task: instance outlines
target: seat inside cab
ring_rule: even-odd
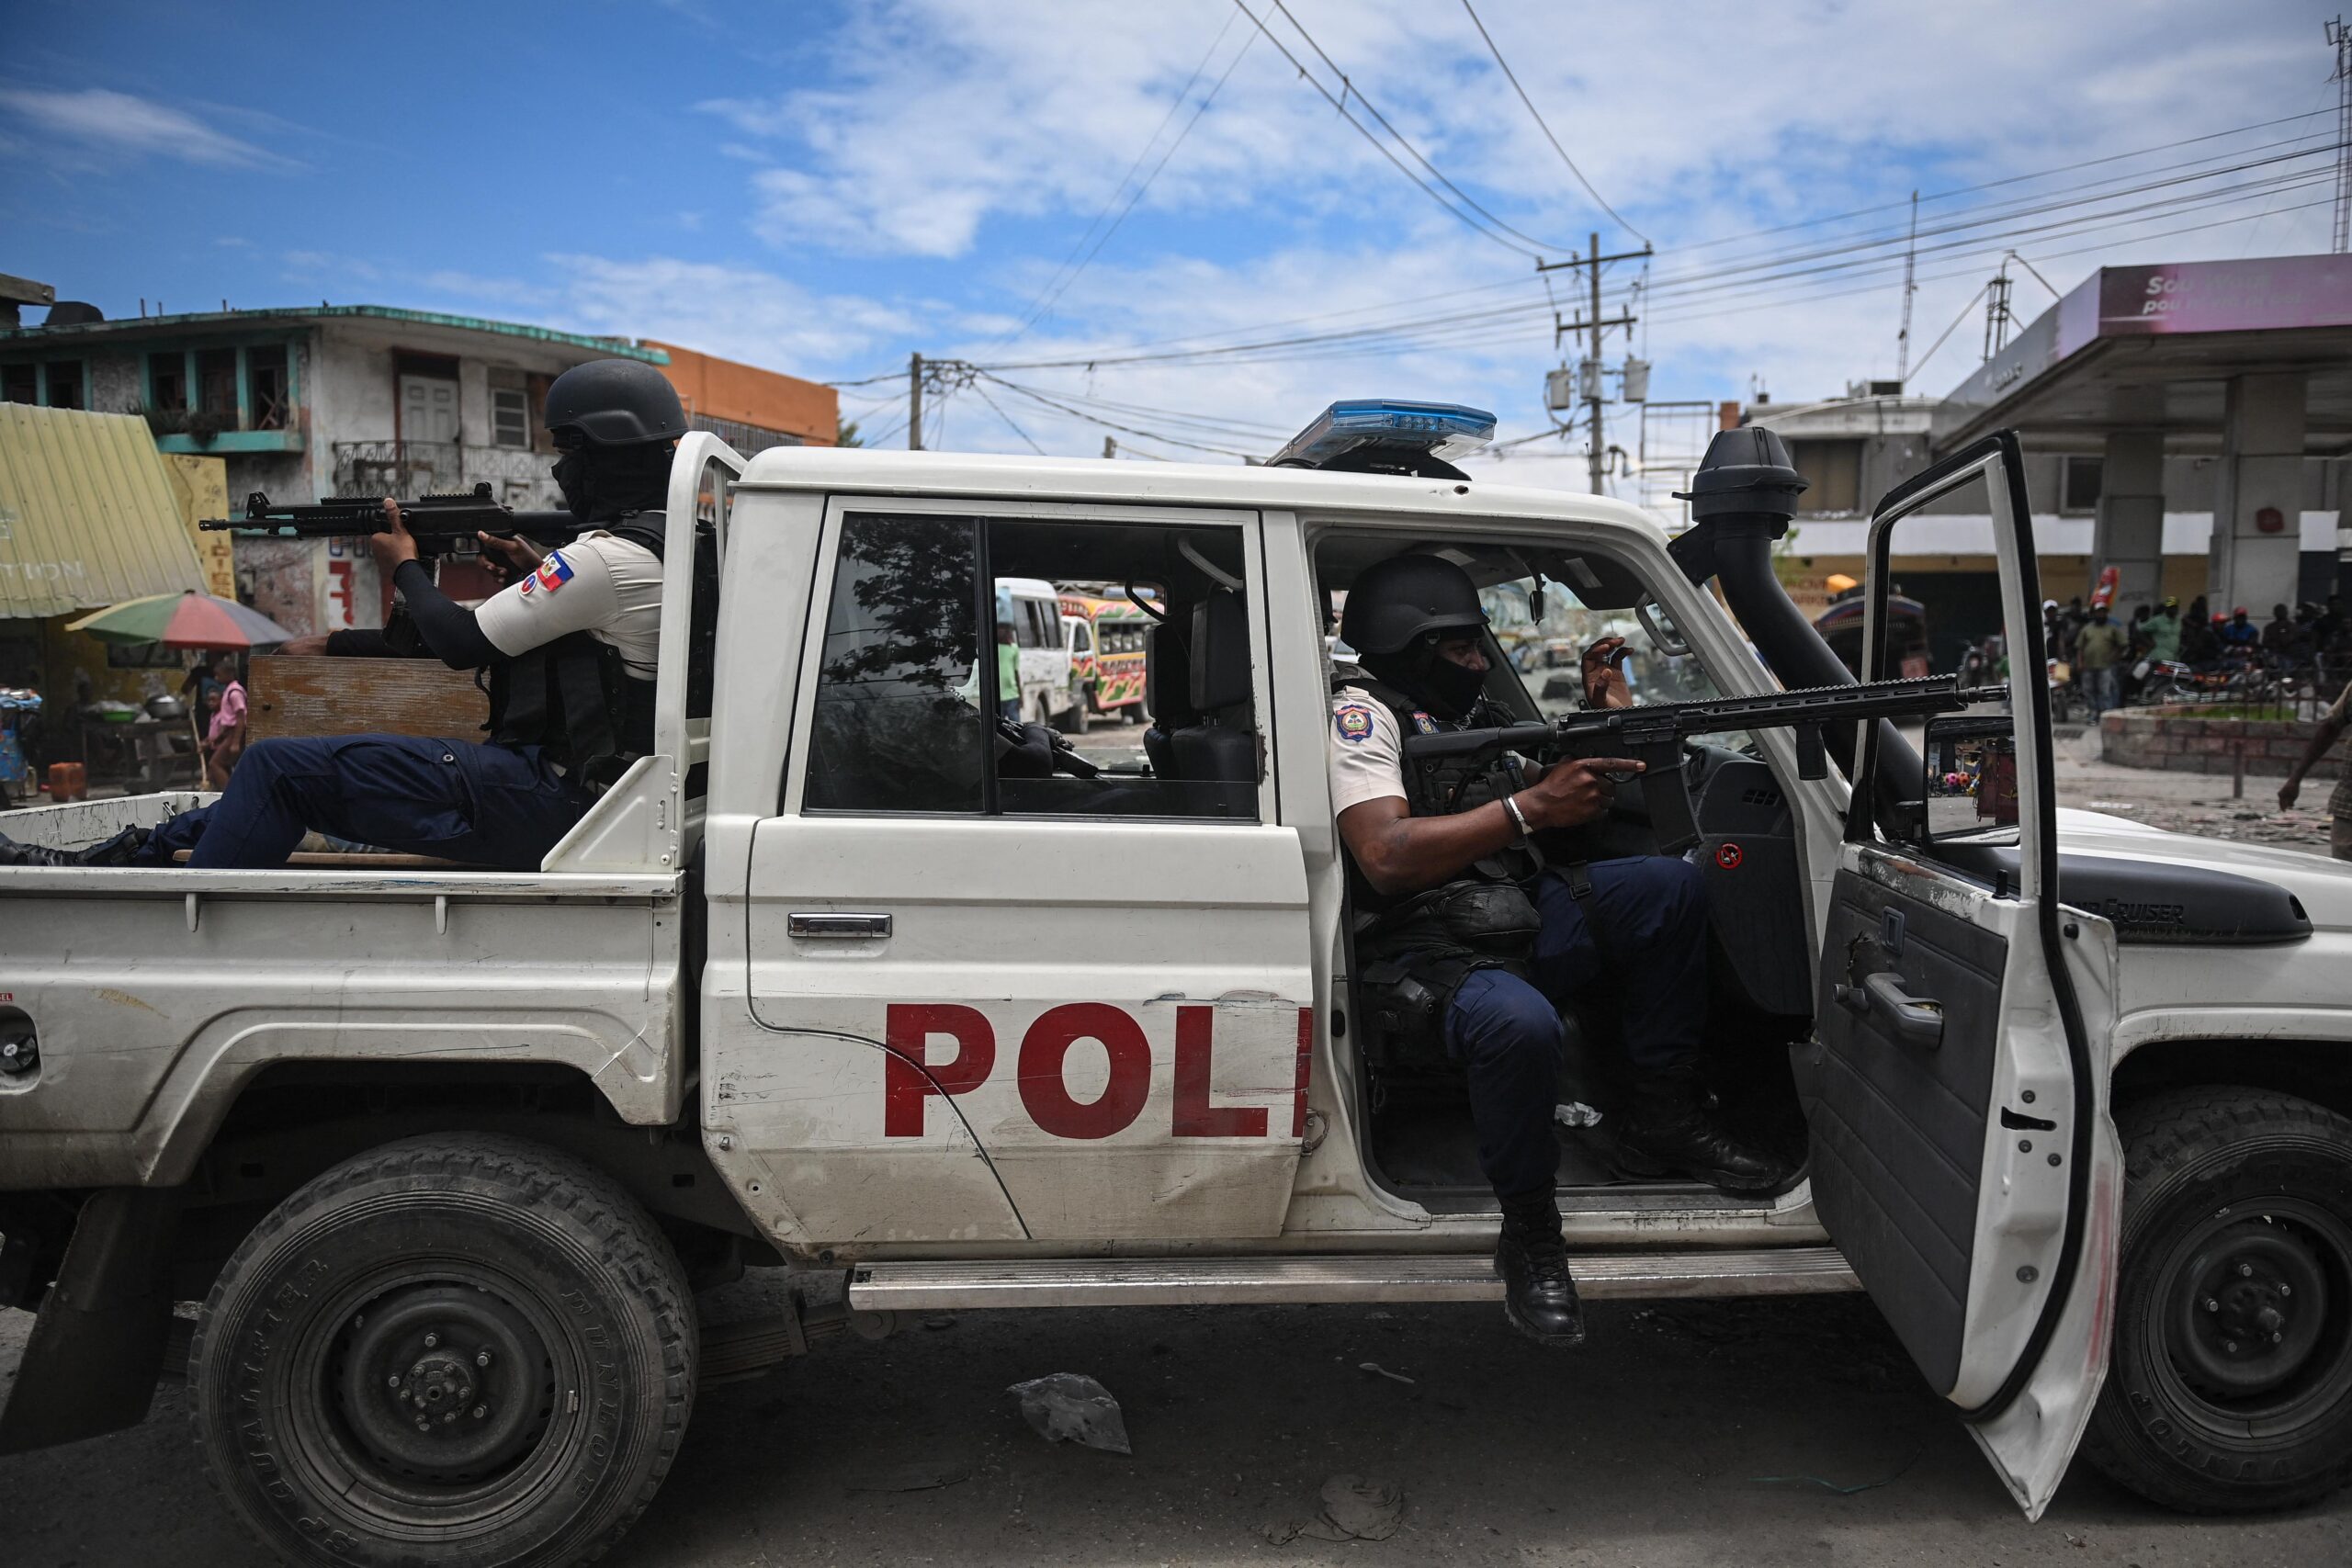
[[[1744,735],[1718,735],[1688,742],[1680,786],[1689,789],[1702,840],[1686,854],[1701,870],[1708,901],[1706,1076],[1727,1122],[1793,1162],[1804,1157],[1804,1137],[1785,1048],[1808,1030],[1814,970],[1804,936],[1802,873],[1792,811],[1773,771]],[[1627,567],[1606,555],[1498,540],[1485,544],[1455,536],[1403,544],[1394,535],[1327,535],[1316,546],[1317,581],[1327,608],[1334,685],[1357,673],[1353,652],[1336,636],[1349,587],[1372,562],[1408,551],[1440,555],[1464,568],[1477,585],[1488,619],[1487,698],[1520,720],[1556,717],[1581,708],[1581,652],[1603,636],[1627,639],[1626,677],[1636,705],[1702,700],[1720,694],[1696,654],[1682,649],[1651,603],[1649,588]],[[1369,1111],[1367,1164],[1392,1189],[1445,1212],[1490,1208],[1494,1201],[1479,1170],[1464,1077],[1425,1011],[1398,998],[1390,966],[1358,961],[1354,940],[1371,919],[1351,907],[1343,920],[1353,1066]],[[1606,1190],[1633,1186],[1714,1206],[1753,1203],[1689,1181],[1633,1179],[1615,1170],[1609,1117],[1623,1095],[1624,1072],[1616,1022],[1623,1001],[1604,980],[1569,998],[1562,1013],[1568,1043],[1557,1089],[1561,1187],[1604,1206],[1623,1200]],[[1641,781],[1620,787],[1611,813],[1593,829],[1594,859],[1658,853]]]

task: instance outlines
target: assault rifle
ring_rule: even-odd
[[[1433,765],[1442,761],[1485,758],[1496,765],[1512,752],[1546,762],[1580,757],[1623,757],[1644,761],[1645,799],[1663,852],[1678,855],[1701,839],[1686,788],[1677,775],[1683,762],[1682,741],[1689,736],[1773,728],[1794,729],[1802,777],[1823,778],[1826,768],[1821,725],[1949,713],[2007,697],[2006,685],[1961,687],[1957,674],[1924,678],[1803,688],[1758,696],[1583,711],[1551,720],[1407,735],[1401,742],[1406,765]]]
[[[402,522],[417,541],[420,555],[426,558],[477,551],[479,531],[503,536],[521,534],[540,541],[568,542],[582,531],[582,525],[569,511],[516,511],[492,500],[492,487],[484,481],[469,491],[427,495],[399,502]],[[242,517],[203,520],[198,526],[206,531],[231,530],[270,536],[307,538],[361,536],[386,531],[385,497],[340,497],[306,504],[276,504],[262,491],[250,493]]]

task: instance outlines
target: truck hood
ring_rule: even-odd
[[[2063,855],[2085,855],[2220,872],[2259,880],[2284,889],[2299,901],[2315,929],[2352,930],[2352,863],[2322,855],[2168,831],[2112,815],[2064,807],[2057,811],[2058,846]]]

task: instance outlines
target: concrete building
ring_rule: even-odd
[[[1869,505],[1913,473],[1996,428],[2019,430],[2045,594],[2061,600],[2089,595],[2104,567],[2117,568],[2119,615],[2167,594],[2187,603],[2203,593],[2216,611],[2245,604],[2260,622],[2276,604],[2322,599],[2343,589],[2345,547],[2352,536],[2352,259],[2325,256],[2099,270],[1942,400],[1856,383],[1843,398],[1800,404],[1753,403],[1735,411],[1736,421],[1776,429],[1810,482],[1783,560],[1791,592],[1810,608],[1826,603],[1831,575],[1861,576]],[[1945,642],[1990,628],[1997,611],[1990,516],[1964,502],[1947,502],[1898,533],[1894,561],[1907,593],[1928,604],[1941,669]],[[2151,300],[2170,307],[2149,318],[2136,313]]]
[[[197,453],[223,458],[233,502],[259,490],[279,500],[333,495],[417,495],[490,484],[499,500],[522,509],[560,505],[548,472],[554,450],[538,419],[548,384],[566,368],[598,357],[632,357],[661,367],[678,386],[695,426],[714,430],[746,453],[779,444],[831,444],[838,435],[838,400],[831,388],[673,346],[428,312],[367,305],[194,313],[119,320],[77,319],[0,329],[0,400],[143,415],[164,453]],[[297,632],[379,624],[386,595],[367,552],[343,541],[238,540],[239,592],[259,610]]]

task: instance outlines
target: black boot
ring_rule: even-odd
[[[1568,1264],[1555,1197],[1548,1190],[1503,1201],[1503,1220],[1494,1263],[1506,1286],[1506,1316],[1525,1336],[1547,1346],[1565,1348],[1582,1344],[1585,1335],[1581,1306]]]
[[[1623,1110],[1613,1119],[1619,1150],[1617,1165],[1627,1175],[1648,1178],[1685,1175],[1737,1195],[1778,1193],[1793,1180],[1795,1170],[1777,1156],[1741,1142],[1714,1120],[1695,1067],[1684,1066],[1639,1076]]]
[[[131,863],[148,838],[148,829],[130,827],[100,844],[67,850],[18,842],[0,834],[0,865],[63,866],[120,866]]]

